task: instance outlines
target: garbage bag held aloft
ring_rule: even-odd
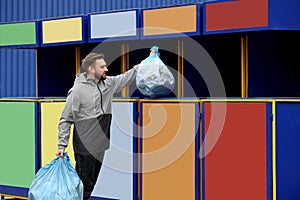
[[[64,159],[57,157],[49,163],[40,169],[35,176],[29,189],[28,196],[29,200],[83,200],[83,185],[73,166],[67,153],[64,154]]]
[[[140,63],[137,71],[136,82],[137,87],[142,94],[146,96],[154,97],[161,96],[166,96],[170,94],[174,88],[175,82],[173,75],[168,68],[162,61],[159,57],[160,54],[158,52],[158,47],[154,46],[149,50],[154,50],[154,53],[152,54]]]

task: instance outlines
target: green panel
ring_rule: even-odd
[[[4,46],[30,44],[36,44],[36,33],[35,22],[27,22],[25,23],[5,24],[0,25],[0,46]]]
[[[29,188],[33,178],[35,174],[35,102],[0,102],[0,126],[1,130],[0,135],[0,156],[1,160],[0,181],[0,185],[12,186]]]

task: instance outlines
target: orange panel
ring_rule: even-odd
[[[159,104],[145,103],[143,106],[143,127],[142,132],[143,136],[142,151],[143,149],[142,166],[143,173],[142,176],[142,200],[157,200],[176,199],[193,200],[195,197],[195,136],[195,104],[171,104],[173,103]]]
[[[229,199],[232,200],[263,200],[267,198],[267,168],[266,164],[267,160],[266,153],[266,103],[227,103],[225,123],[220,136],[217,142],[213,148],[205,158],[205,200],[212,200]],[[204,110],[205,137],[209,131],[209,125],[214,123],[215,118],[211,118],[212,103],[205,103]],[[224,103],[214,103],[219,105]],[[205,145],[205,152],[207,150]]]
[[[197,30],[196,26],[197,20],[197,7],[195,4],[190,6],[184,6],[173,8],[168,8],[149,10],[145,10],[143,17],[144,31],[144,35],[151,35],[166,34],[190,32],[196,32]]]

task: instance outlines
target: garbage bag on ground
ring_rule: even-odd
[[[143,95],[151,97],[166,96],[170,94],[174,88],[175,82],[173,75],[168,68],[162,61],[159,57],[160,54],[158,52],[158,47],[154,46],[149,50],[154,50],[156,51],[140,63],[137,72],[136,81],[136,85],[139,90]]]
[[[28,196],[29,200],[83,200],[83,185],[73,166],[67,153],[64,154],[64,159],[58,156],[53,160],[49,163],[40,169],[35,176],[29,189]]]

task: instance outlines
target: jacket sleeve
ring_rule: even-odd
[[[73,95],[71,90],[68,95],[64,109],[60,118],[59,124],[58,127],[59,132],[58,135],[58,149],[65,148],[68,146],[70,134],[70,130],[71,126],[73,123],[72,103],[72,97]]]
[[[114,93],[118,93],[119,92],[125,87],[129,84],[133,82],[135,80],[137,72],[138,66],[139,65],[136,65],[131,69],[122,74],[118,75],[114,77]]]

